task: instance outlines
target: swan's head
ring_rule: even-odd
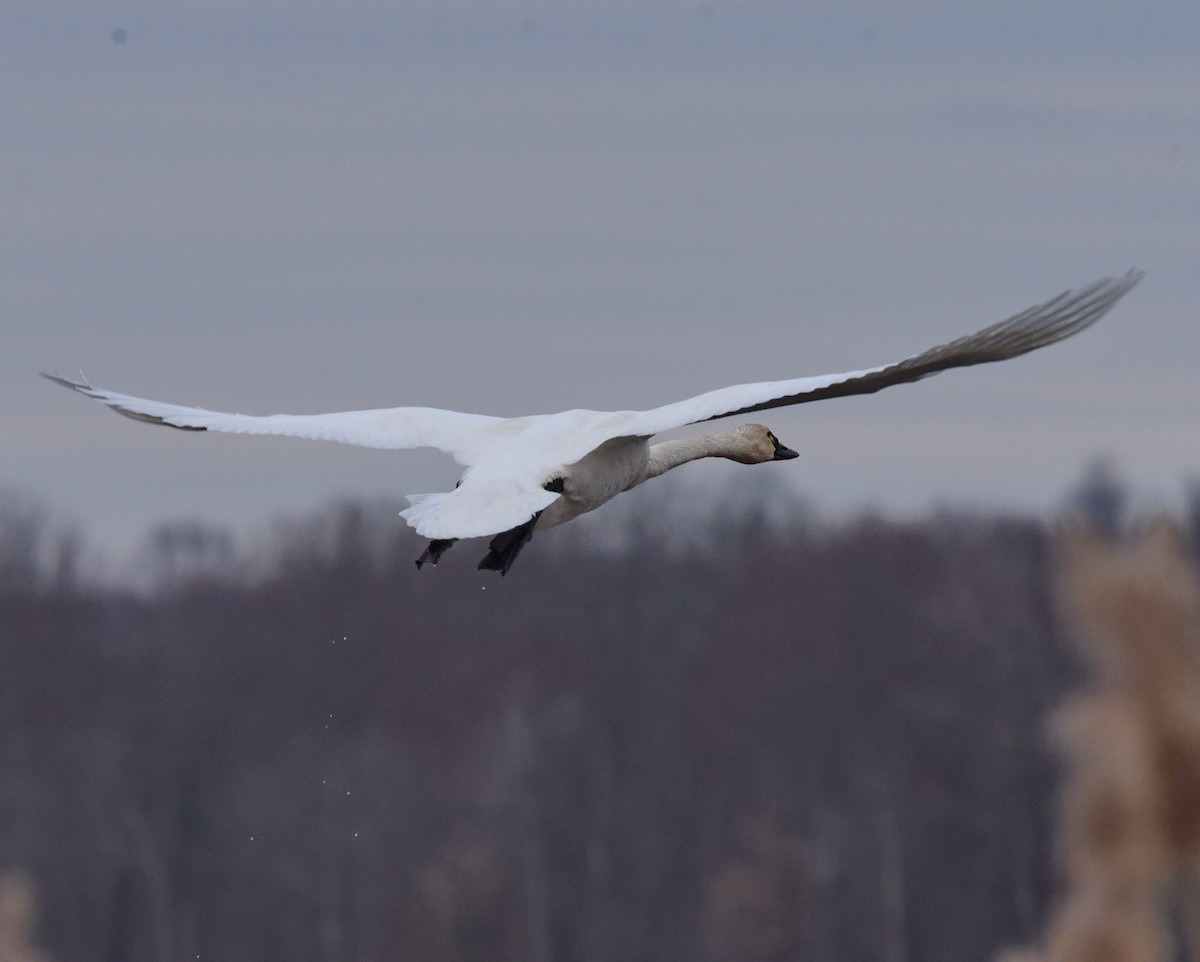
[[[760,424],[750,423],[739,426],[727,435],[729,443],[724,457],[745,464],[756,464],[771,461],[787,460],[799,457],[798,452],[784,446],[768,428]]]

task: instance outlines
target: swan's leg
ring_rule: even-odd
[[[521,525],[497,535],[490,541],[488,554],[478,564],[478,569],[499,571],[502,576],[506,574],[522,549],[531,539],[534,528],[541,514],[540,510],[528,521]]]
[[[418,570],[427,562],[436,566],[441,556],[454,544],[457,539],[435,539],[430,541],[427,547],[420,557],[415,562]]]

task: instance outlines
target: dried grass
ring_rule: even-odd
[[[35,947],[34,938],[37,903],[33,883],[22,873],[10,870],[0,873],[0,962],[49,962],[49,957]]]
[[[1061,542],[1062,572],[1059,588],[1063,612],[1092,673],[1087,688],[1059,711],[1052,729],[1067,765],[1060,818],[1060,841],[1065,890],[1040,949],[1005,956],[1023,962],[1160,962],[1173,958],[1170,917],[1176,911],[1183,922],[1190,958],[1200,959],[1200,743],[1200,576],[1180,534],[1167,524],[1155,524],[1123,544],[1077,529],[1065,533]]]

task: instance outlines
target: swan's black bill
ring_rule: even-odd
[[[774,453],[773,460],[787,460],[794,459],[799,457],[799,453],[783,445],[776,439],[772,437],[774,445]]]

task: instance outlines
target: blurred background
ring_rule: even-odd
[[[1146,512],[1170,513],[1188,538],[1197,526],[1195,255],[1200,239],[1200,9],[1174,0],[1025,3],[422,2],[14,3],[0,9],[0,304],[5,334],[0,375],[0,933],[0,944],[56,959],[962,959],[1036,941],[1052,914],[1058,762],[1045,737],[1054,707],[1085,678],[1055,597],[1055,534],[1064,509],[1084,513],[1112,535]],[[1136,266],[1147,276],[1096,329],[1038,354],[860,398],[770,412],[769,426],[803,458],[753,472],[709,463],[636,491],[576,526],[539,535],[507,579],[484,578],[463,555],[416,575],[420,542],[400,527],[401,494],[450,488],[457,471],[439,455],[148,430],[37,379],[43,369],[146,397],[248,413],[313,412],[413,404],[514,415],[572,408],[646,408],[730,383],[847,370],[896,359],[1001,319],[1060,291]]]
[[[79,579],[70,540],[28,503],[0,502],[0,935],[62,959],[195,959],[645,960],[982,959],[1039,939],[1061,897],[1063,873],[1062,784],[1050,723],[1088,679],[1059,597],[1056,525],[1033,518],[982,512],[900,521],[873,514],[830,523],[799,503],[730,495],[696,525],[669,482],[604,527],[583,522],[537,536],[504,580],[445,562],[418,575],[411,562],[424,543],[391,524],[395,504],[347,503],[275,526],[257,554],[235,551],[226,530],[186,522],[157,528],[142,554],[151,586],[136,593]],[[1171,897],[1178,848],[1196,876],[1200,771],[1200,614],[1162,615],[1151,591],[1147,629],[1100,652],[1101,665],[1135,663],[1108,686],[1085,758],[1117,772],[1072,808],[1084,855],[1065,863],[1092,884],[1115,876],[1117,899],[1085,898],[1084,930],[1139,921],[1164,946],[1181,921],[1200,922],[1196,892],[1186,917]],[[1091,482],[1073,498],[1073,511],[1108,505],[1095,521],[1122,523],[1122,489]],[[1162,954],[1050,954],[1048,960],[1173,960]],[[1137,724],[1172,707],[1166,747]],[[1143,683],[1137,666],[1169,643],[1179,650]],[[1200,533],[1200,497],[1180,540],[1190,555]],[[1122,593],[1104,585],[1097,593],[1123,625]],[[5,890],[23,910],[5,922]],[[1181,577],[1185,592],[1200,587],[1193,567]]]

